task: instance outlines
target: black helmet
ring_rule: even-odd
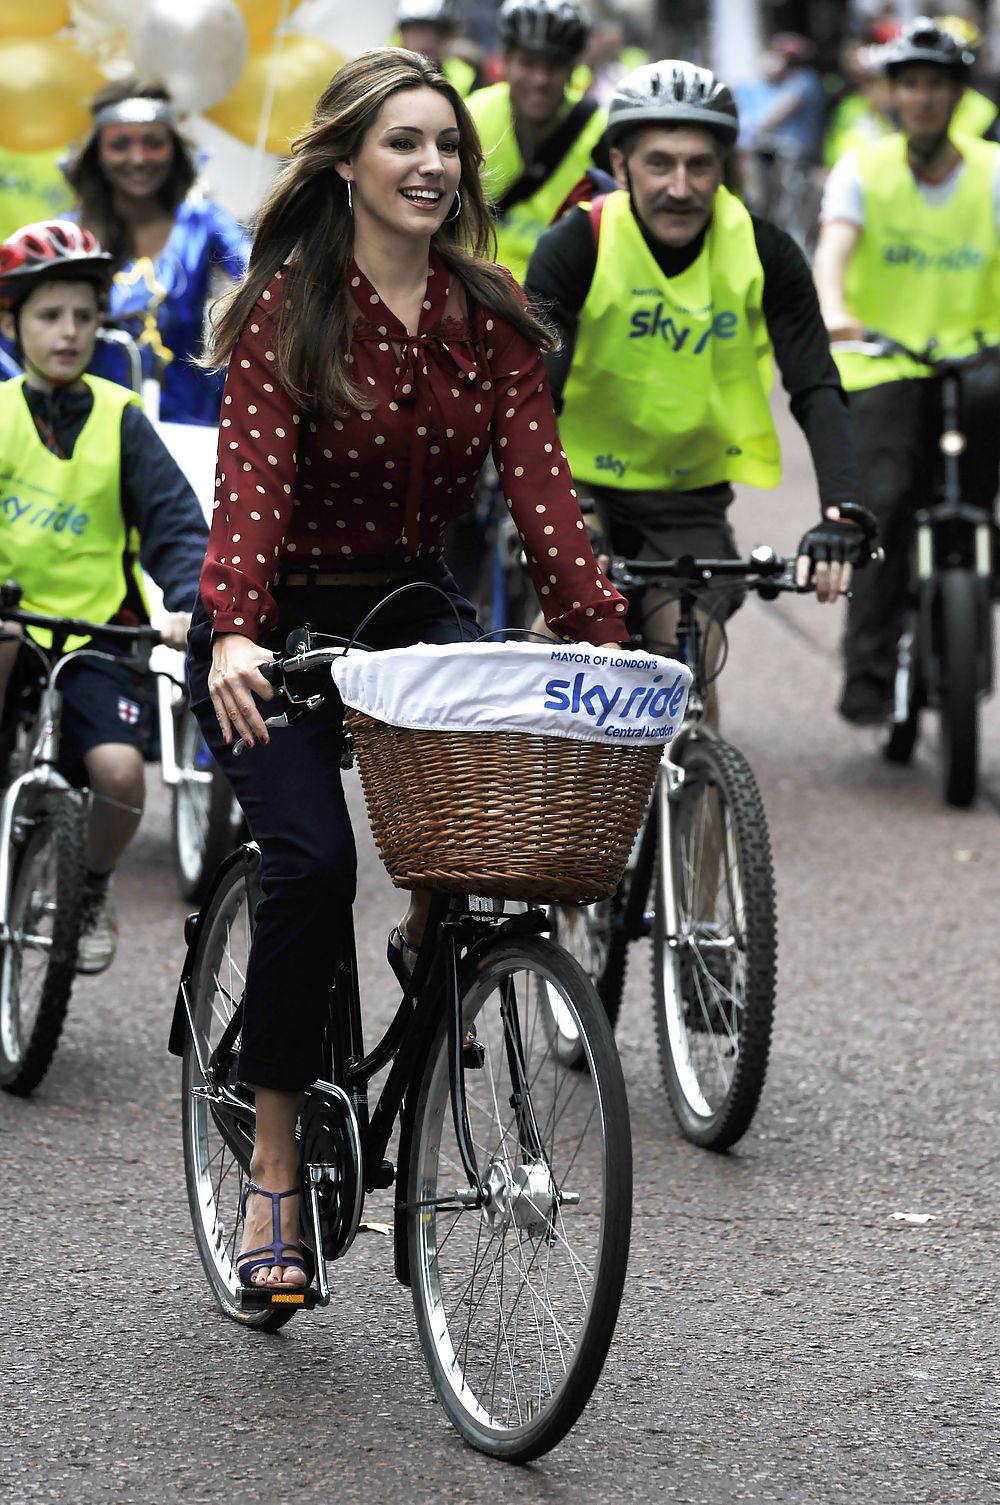
[[[504,0],[498,15],[498,33],[504,49],[519,48],[548,55],[567,62],[574,60],[584,50],[590,31],[590,24],[582,8],[572,0]]]
[[[628,129],[639,126],[662,125],[673,127],[695,126],[713,131],[728,145],[736,141],[739,126],[737,105],[730,89],[709,70],[682,60],[664,60],[639,67],[622,79],[610,106],[606,140],[610,146]]]
[[[396,15],[396,25],[400,27],[415,23],[424,23],[438,26],[449,31],[457,30],[460,24],[460,15],[456,0],[400,0]]]
[[[974,55],[954,33],[931,18],[917,17],[902,28],[898,36],[885,46],[882,53],[883,67],[890,78],[905,65],[922,63],[947,68],[957,79],[964,79],[974,62]]]

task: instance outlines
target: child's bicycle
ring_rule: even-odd
[[[503,900],[436,893],[412,976],[392,1023],[374,1048],[365,1049],[351,910],[330,916],[330,945],[336,959],[322,1075],[306,1092],[299,1124],[304,1243],[316,1267],[309,1288],[242,1286],[235,1270],[244,1220],[241,1205],[254,1139],[254,1093],[236,1079],[243,987],[259,889],[259,850],[250,844],[231,856],[202,912],[187,923],[188,948],[169,1047],[182,1057],[184,1163],[197,1246],[214,1296],[226,1315],[257,1330],[275,1331],[298,1311],[331,1302],[329,1263],[345,1255],[359,1229],[366,1192],[394,1186],[395,1277],[411,1289],[423,1353],[443,1407],[464,1438],[479,1449],[514,1462],[535,1458],[558,1442],[577,1420],[598,1379],[612,1338],[625,1277],[631,1220],[632,1160],[626,1092],[611,1029],[591,981],[572,958],[540,933],[549,928],[545,912],[534,905],[505,914]],[[330,666],[344,649],[316,646],[300,633],[297,651],[262,670],[279,691],[284,712],[268,724],[299,718],[331,691]],[[559,1062],[547,1021],[554,1001],[572,1027],[584,1070],[569,1071]],[[376,1103],[369,1105],[368,1083],[389,1068]],[[401,1129],[394,1158],[387,1152],[397,1121]],[[343,760],[351,760],[351,741],[345,733]]]
[[[62,701],[61,678],[68,665],[81,658],[109,658],[95,643],[116,643],[132,650],[130,657],[113,659],[142,673],[149,672],[149,655],[161,636],[149,626],[122,627],[27,612],[19,608],[20,587],[10,581],[0,587],[0,620],[49,630],[53,647],[43,650],[26,632],[21,642],[37,673],[38,698],[25,693],[4,729],[5,787],[0,804],[0,1088],[24,1096],[40,1083],[53,1057],[66,1015],[75,976],[82,917],[86,795],[71,787],[57,769]],[[93,641],[67,648],[68,639],[83,636]]]

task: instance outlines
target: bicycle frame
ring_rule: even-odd
[[[469,1206],[481,1208],[489,1198],[480,1175],[468,1114],[464,1082],[462,977],[482,950],[503,935],[537,934],[550,927],[540,908],[504,917],[502,902],[471,897],[465,903],[439,893],[433,899],[411,980],[389,1025],[373,1049],[366,1054],[352,915],[346,908],[338,926],[323,1070],[328,1074],[306,1088],[305,1099],[340,1094],[348,1101],[356,1128],[363,1194],[396,1185],[395,1259],[397,1279],[409,1285],[404,1202],[410,1144],[409,1094],[417,1081],[443,1008],[448,1010],[450,1088],[457,1145],[469,1186]],[[213,1103],[216,1125],[244,1169],[248,1171],[255,1106],[226,1083],[242,1021],[242,1000],[230,999],[234,1011],[209,1061],[197,1060]],[[181,1053],[183,1029],[196,1044],[190,992],[199,935],[199,916],[192,916],[186,933],[189,949],[178,992],[169,1050]],[[252,843],[240,849],[220,871],[216,883],[222,882],[236,861],[247,863],[247,903],[251,904],[250,873],[257,849]],[[314,1167],[319,1173],[310,1183],[310,1211],[318,1250],[322,1249],[318,1195],[325,1167]],[[521,1140],[540,1153],[538,1127],[519,1118]],[[388,1065],[390,1072],[371,1111],[367,1084]],[[330,1300],[324,1258],[318,1260],[318,1305]],[[397,1166],[385,1156],[397,1119],[402,1123]],[[517,1076],[517,1045],[505,1028],[513,1081]],[[244,1135],[234,1132],[231,1120],[243,1127]],[[347,1252],[349,1237],[337,1255]]]

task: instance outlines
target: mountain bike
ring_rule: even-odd
[[[967,441],[962,426],[962,385],[964,361],[938,359],[931,348],[919,354],[879,334],[860,341],[834,341],[833,352],[858,353],[878,359],[900,353],[928,369],[940,392],[941,425],[938,444],[942,468],[935,501],[917,511],[910,569],[910,594],[904,628],[898,644],[892,711],[880,741],[887,762],[909,764],[918,738],[921,713],[928,709],[939,713],[942,795],[947,804],[964,808],[974,801],[978,786],[980,705],[993,689],[993,636],[992,613],[994,528],[990,512],[963,501],[960,465]]]
[[[723,665],[708,676],[701,613],[713,619],[712,598],[739,585],[770,601],[782,592],[808,590],[795,584],[795,562],[762,545],[743,560],[679,559],[658,561],[612,560],[608,576],[627,595],[652,587],[672,588],[679,604],[675,656],[691,668],[695,683],[681,730],[664,750],[657,785],[623,880],[610,899],[584,908],[552,907],[552,936],[576,957],[594,982],[613,1027],[620,1012],[630,942],[651,934],[655,1029],[662,1075],[670,1107],[684,1137],[701,1146],[722,1151],[738,1141],[752,1122],[766,1077],[775,1003],[777,931],[773,865],[765,810],[754,774],[743,754],[706,721],[706,694]],[[563,1018],[554,999],[549,1018],[558,1057],[571,1069],[585,1066],[571,1022]],[[863,509],[843,507],[842,512],[858,522],[870,548],[875,534]]]
[[[112,659],[145,674],[159,633],[148,627],[122,627],[27,612],[19,608],[20,587],[10,581],[0,587],[0,619],[50,631],[53,646],[45,651],[26,633],[21,640],[23,653],[30,656],[36,683],[23,688],[12,715],[4,717],[5,788],[0,803],[0,1087],[13,1094],[27,1095],[39,1084],[51,1062],[64,1024],[75,975],[82,916],[87,795],[73,788],[57,769],[62,701],[61,679],[68,666],[82,658],[110,660],[93,642],[119,643],[131,650],[131,656]],[[94,641],[68,648],[68,638],[82,636]]]
[[[573,959],[544,936],[548,916],[536,905],[506,914],[502,900],[435,893],[425,935],[396,1015],[378,1044],[365,1050],[351,910],[331,916],[330,943],[335,962],[321,1077],[306,1091],[299,1122],[304,1242],[315,1264],[315,1283],[306,1288],[241,1286],[235,1267],[242,1233],[241,1192],[247,1178],[254,1137],[254,1094],[236,1078],[244,983],[259,888],[259,852],[249,843],[228,859],[202,912],[187,923],[188,952],[178,993],[169,1049],[181,1056],[185,1174],[196,1242],[212,1292],[224,1314],[245,1326],[272,1333],[299,1311],[330,1303],[329,1263],[346,1255],[359,1229],[366,1193],[393,1188],[395,1277],[411,1289],[422,1350],[441,1404],[465,1440],[487,1453],[516,1462],[535,1458],[558,1442],[576,1421],[598,1380],[613,1334],[625,1276],[631,1217],[631,1144],[625,1087],[610,1026],[592,983]],[[330,664],[343,651],[299,632],[294,653],[264,668],[284,707],[270,725],[308,714],[331,689]],[[545,1018],[552,997],[574,1030],[585,1071],[568,1071],[556,1057]],[[369,1081],[389,1067],[378,1101],[369,1104]],[[387,1152],[397,1120],[401,1131],[395,1160]],[[341,760],[349,765],[352,743],[345,732]]]

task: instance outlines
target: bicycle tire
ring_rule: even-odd
[[[919,734],[920,713],[926,702],[922,683],[918,649],[919,635],[915,621],[910,632],[909,663],[908,670],[901,666],[897,670],[897,680],[905,672],[907,676],[906,687],[906,714],[903,720],[889,719],[883,728],[880,746],[885,761],[897,765],[904,766],[910,763]]]
[[[235,799],[229,781],[208,750],[192,712],[186,706],[176,713],[175,734],[179,779],[172,792],[171,813],[171,842],[177,886],[181,897],[190,902],[202,903],[207,897],[217,870],[236,845],[239,838],[241,818],[234,818]],[[210,781],[204,784],[196,776],[210,775]]]
[[[980,659],[979,626],[979,582],[973,571],[953,569],[941,572],[937,605],[938,659],[940,669],[940,713],[943,798],[948,805],[961,808],[969,806],[975,798],[978,784],[979,730],[978,666]]]
[[[577,1420],[597,1384],[613,1336],[627,1267],[632,1195],[631,1139],[625,1085],[611,1030],[592,983],[573,958],[547,940],[509,938],[478,957],[462,988],[464,1025],[475,1023],[484,1056],[482,1069],[464,1071],[480,1173],[492,1192],[489,1204],[478,1209],[457,1199],[470,1191],[459,1157],[449,1090],[447,1028],[442,1021],[430,1043],[414,1102],[406,1211],[411,1286],[421,1346],[441,1403],[463,1438],[481,1451],[510,1461],[527,1462],[554,1447]],[[541,986],[561,988],[565,1007],[574,1011],[588,1070],[572,1073],[557,1062],[541,1015]]]
[[[616,897],[588,906],[549,906],[550,938],[576,960],[594,985],[613,1031],[620,1011],[627,961],[627,943],[621,928],[621,909]],[[546,997],[548,1008],[543,1018],[551,1032],[553,1048],[561,1064],[575,1070],[583,1069],[586,1063],[586,1055],[570,1018],[561,1011],[557,992]]]
[[[206,1062],[215,1049],[241,995],[259,888],[257,855],[248,848],[245,862],[236,862],[219,883],[202,918],[189,995],[191,1017],[182,1055],[182,1106],[184,1174],[196,1244],[212,1292],[225,1315],[243,1326],[274,1333],[299,1310],[293,1305],[244,1310],[239,1301],[240,1284],[235,1267],[243,1222],[239,1204],[253,1145],[251,1094],[243,1092],[249,1111],[249,1123],[234,1117],[205,1097],[206,1078],[200,1067],[195,1040]]]
[[[662,1073],[670,1106],[683,1135],[696,1145],[721,1151],[731,1146],[747,1131],[757,1107],[766,1076],[774,1011],[777,942],[773,867],[766,818],[757,783],[746,759],[735,747],[716,739],[690,739],[677,753],[684,777],[671,811],[669,847],[658,852],[652,962],[656,1029]],[[676,934],[667,935],[665,883],[672,883],[678,922]],[[704,877],[715,853],[715,879]]]
[[[0,1085],[11,1094],[26,1096],[39,1084],[51,1064],[65,1021],[76,973],[77,952],[81,927],[84,866],[84,824],[82,807],[77,797],[67,792],[48,795],[30,818],[24,847],[16,857],[10,909],[11,940],[4,949],[0,982]]]

